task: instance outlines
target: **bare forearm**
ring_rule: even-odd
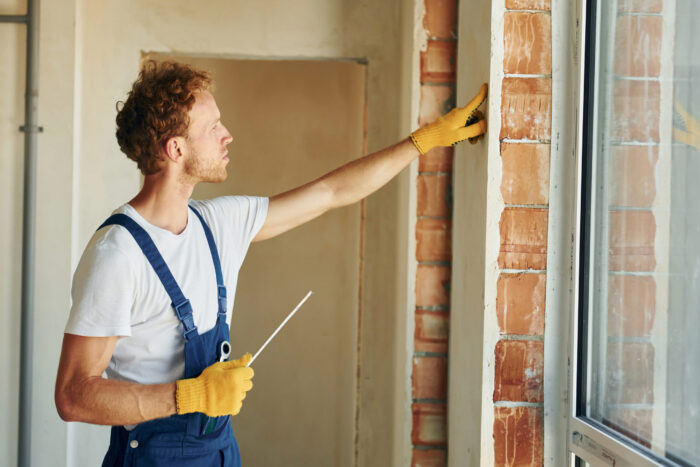
[[[420,155],[413,143],[408,138],[400,142],[347,164],[331,172],[320,179],[324,183],[329,187],[333,195],[331,209],[351,204],[364,198],[385,185],[403,169]]]
[[[128,425],[168,416],[176,413],[175,391],[175,383],[148,385],[106,379],[99,377],[91,377],[83,381],[76,382],[57,394],[57,403],[61,417],[68,421],[78,421],[88,423],[104,425]]]

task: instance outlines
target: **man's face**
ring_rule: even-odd
[[[185,139],[187,148],[187,152],[184,162],[184,175],[190,180],[197,182],[221,182],[227,178],[226,166],[229,160],[228,153],[226,147],[233,139],[231,135],[221,122],[220,113],[212,94],[208,91],[201,91],[196,94],[195,102],[189,113],[189,124],[188,133]]]

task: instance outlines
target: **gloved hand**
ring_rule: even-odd
[[[486,123],[481,112],[477,110],[486,97],[488,88],[485,82],[481,87],[479,92],[466,107],[455,108],[432,123],[420,128],[411,134],[411,139],[418,150],[423,154],[437,146],[449,146],[469,138],[471,142],[476,142],[476,138],[486,132]]]
[[[176,381],[176,398],[177,414],[184,414],[194,412],[201,412],[211,417],[238,414],[242,406],[242,401],[252,387],[253,369],[246,366],[252,357],[249,352],[238,360],[215,363],[205,369],[198,377]]]

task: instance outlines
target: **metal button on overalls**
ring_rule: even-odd
[[[136,463],[140,466],[213,466],[240,467],[240,453],[230,422],[230,416],[218,417],[208,417],[200,412],[182,415],[176,415],[139,424],[130,432],[123,427],[112,427],[109,449],[103,462],[103,466],[130,466]],[[190,302],[185,297],[148,233],[135,221],[125,214],[114,214],[100,228],[109,225],[120,225],[126,228],[136,241],[169,295],[174,310],[183,328],[183,337],[185,341],[185,378],[197,377],[204,369],[218,360],[218,350],[221,342],[229,340],[229,330],[226,321],[226,292],[217,249],[211,231],[197,210],[189,206],[199,219],[208,243],[215,269],[218,294],[218,308],[216,325],[208,332],[200,335],[194,323]]]

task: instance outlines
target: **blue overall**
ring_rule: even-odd
[[[175,415],[138,424],[133,430],[129,431],[120,425],[112,427],[109,447],[102,466],[217,466],[240,467],[240,453],[230,422],[230,416],[208,417],[200,412],[181,415]],[[128,216],[123,214],[112,215],[99,228],[111,225],[120,225],[126,228],[136,241],[155,271],[170,297],[173,308],[182,326],[185,343],[185,378],[197,377],[206,367],[218,361],[220,344],[229,340],[229,331],[226,321],[226,293],[217,249],[211,231],[197,210],[190,206],[201,222],[208,242],[216,274],[218,294],[218,311],[216,324],[213,329],[203,334],[199,334],[193,318],[190,302],[186,299],[167,265],[147,232]]]

